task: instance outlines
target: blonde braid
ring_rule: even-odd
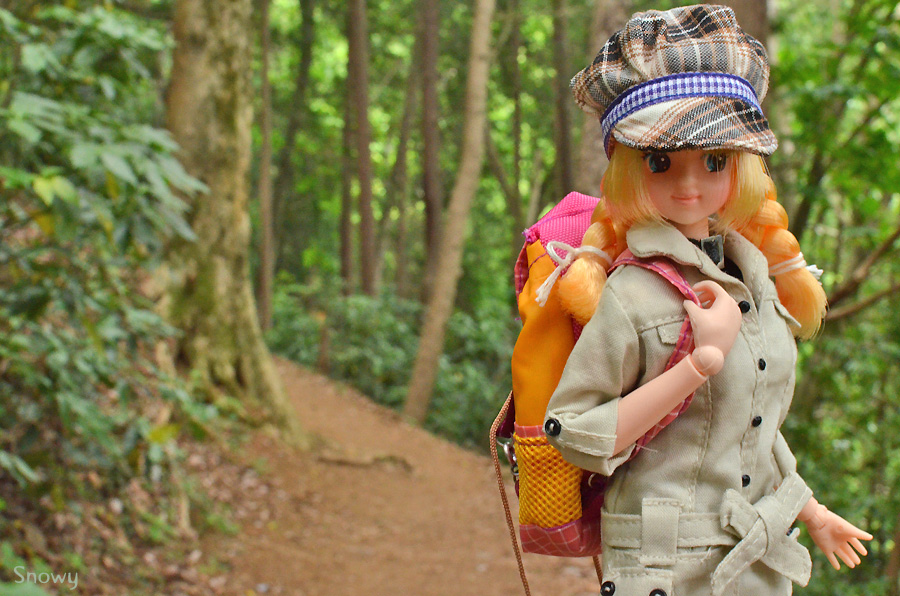
[[[765,199],[759,209],[746,225],[737,231],[756,245],[766,258],[770,268],[794,258],[800,256],[800,246],[794,235],[788,231],[788,217],[784,209],[776,200],[774,185],[769,181]],[[826,310],[827,301],[825,293],[820,283],[805,266],[775,275],[775,284],[780,302],[800,324],[799,328],[794,330],[794,335],[805,340],[813,337],[819,329]]]
[[[574,261],[559,283],[559,297],[564,310],[570,314],[580,325],[585,325],[594,314],[607,278],[607,265],[599,255],[585,252]],[[591,246],[603,250],[613,261],[625,248],[624,230],[618,229],[610,219],[605,198],[601,198],[592,215],[591,224],[583,236],[582,246]]]

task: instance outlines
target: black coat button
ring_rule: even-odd
[[[766,369],[767,364],[765,360],[766,359],[760,358],[758,362],[758,367],[761,371]]]
[[[616,588],[614,583],[610,581],[607,581],[602,583],[600,590],[601,596],[611,596],[615,594]]]
[[[544,430],[547,436],[558,436],[561,432],[561,425],[559,421],[550,417],[544,424]]]
[[[660,589],[655,589],[651,591],[649,596],[667,596],[667,594],[664,590]]]
[[[762,424],[762,420],[763,420],[761,416],[757,415],[752,419],[751,423],[753,427],[758,427]]]
[[[744,474],[741,479],[742,481],[742,486],[745,487],[749,486],[749,485],[751,481],[751,476]]]
[[[751,308],[751,306],[749,302],[745,300],[738,303],[739,308],[741,312],[745,314],[749,312]]]

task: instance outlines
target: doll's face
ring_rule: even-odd
[[[685,150],[672,152],[649,152],[644,155],[642,170],[644,181],[650,200],[662,216],[689,238],[706,238],[709,234],[708,217],[721,209],[730,195],[732,184],[732,160],[723,152],[696,150]]]

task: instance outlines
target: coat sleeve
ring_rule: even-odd
[[[619,400],[637,384],[640,368],[640,345],[638,333],[613,288],[608,284],[601,297],[595,314],[585,327],[568,360],[559,383],[549,402],[546,418],[556,419],[560,424],[559,435],[547,437],[568,462],[584,469],[608,475],[629,458],[634,449],[634,443],[615,455],[613,451],[615,443]]]

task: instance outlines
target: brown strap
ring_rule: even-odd
[[[511,511],[505,488],[497,450],[497,433],[500,425],[506,417],[512,398],[512,391],[508,397],[491,427],[490,431],[491,453],[497,477],[499,490],[505,513],[511,540],[516,557],[522,582],[526,596],[531,596],[529,585],[527,580],[519,545],[516,536],[516,532],[512,517]]]
[[[592,558],[594,564],[595,570],[597,574],[598,580],[602,588],[603,579],[601,563],[599,556],[595,555]]]

